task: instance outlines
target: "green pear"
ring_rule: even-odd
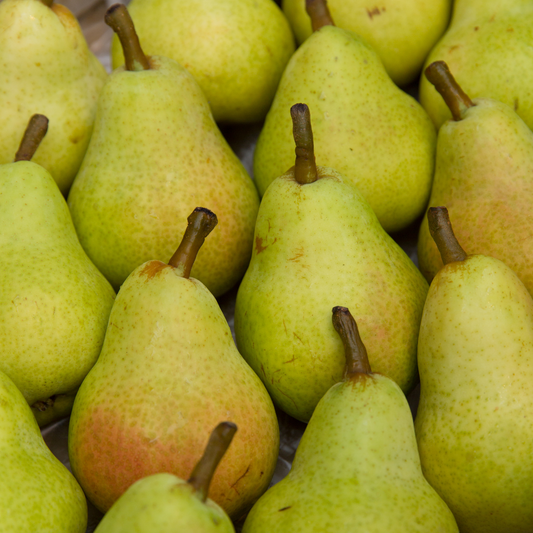
[[[478,98],[471,100],[457,84],[444,62],[436,62],[429,66],[426,72],[452,110],[454,119],[444,123],[439,130],[435,174],[431,196],[430,205],[445,205],[454,221],[454,230],[457,237],[469,254],[483,254],[498,258],[507,264],[519,277],[529,291],[533,295],[533,242],[529,237],[530,227],[523,221],[528,219],[533,198],[533,133],[514,111],[507,105],[488,98]],[[424,217],[420,230],[418,245],[418,257],[422,272],[430,282],[443,265],[439,251],[430,234],[427,219]]]
[[[348,309],[336,306],[333,310],[333,323],[343,342],[346,352],[346,368],[343,380],[333,386],[320,401],[300,441],[291,470],[287,477],[267,491],[251,510],[244,525],[243,533],[351,533],[355,532],[376,533],[429,533],[459,533],[454,518],[447,506],[426,481],[422,473],[410,408],[402,391],[393,381],[379,374],[372,373],[364,346],[358,333],[356,324]]]
[[[2,127],[0,131],[0,164],[11,162],[29,119],[34,113],[42,113],[50,119],[49,132],[34,157],[34,162],[41,165],[51,173],[62,193],[66,195],[81,163],[89,142],[95,116],[98,95],[107,77],[105,69],[90,51],[76,19],[67,8],[50,0],[3,0],[0,4],[0,61],[2,68],[0,79],[0,97],[2,101]]]
[[[272,183],[263,198],[256,223],[255,246],[250,264],[237,294],[235,314],[235,331],[238,346],[243,356],[262,379],[276,405],[295,418],[307,422],[320,398],[340,379],[344,368],[344,354],[340,340],[331,326],[330,313],[332,300],[351,307],[358,322],[374,369],[394,379],[407,394],[417,381],[416,350],[419,324],[428,285],[412,261],[382,228],[371,208],[354,186],[333,169],[314,165],[308,107],[298,103],[291,110],[295,123],[296,165]]]
[[[422,68],[425,59],[437,41],[447,28],[451,9],[451,0],[383,0],[378,3],[372,0],[328,0],[328,6],[337,25],[341,28],[358,34],[375,49],[391,79],[398,85],[405,85],[415,80]],[[282,8],[292,27],[298,42],[302,43],[313,33],[310,19],[306,12],[306,0],[282,0]]]
[[[172,60],[158,56],[146,57],[142,52],[130,20],[125,19],[127,10],[110,8],[107,20],[121,35],[128,54],[127,70],[122,66],[110,76],[100,96],[94,131],[88,150],[68,198],[73,220],[81,242],[91,259],[117,290],[135,267],[151,259],[168,261],[179,242],[178,231],[186,222],[188,214],[198,205],[208,205],[216,211],[222,223],[220,230],[200,253],[193,275],[199,279],[217,296],[229,290],[243,275],[250,258],[254,224],[260,200],[254,185],[241,163],[228,145],[214,122],[207,102],[200,88],[189,72]]]
[[[41,166],[29,160],[46,129],[46,117],[37,116],[31,121],[16,158],[16,162],[0,166],[0,272],[0,369],[10,377],[36,412],[41,412],[53,407],[55,400],[69,398],[61,410],[43,417],[43,424],[69,413],[73,400],[73,394],[99,355],[115,293],[107,281],[91,262],[79,243],[66,202],[50,174]]]
[[[187,482],[171,474],[159,473],[143,478],[131,485],[106,514],[94,533],[130,533],[134,530],[138,533],[173,533],[180,531],[191,533],[236,533],[231,521],[218,505],[207,497],[210,482],[216,468],[230,443],[237,428],[234,423],[222,422],[213,431],[204,453]]]
[[[282,73],[295,48],[294,39],[288,22],[274,0],[226,0],[222,2],[215,0],[133,0],[128,7],[146,52],[172,58],[186,68],[194,77],[207,97],[216,121],[228,123],[249,123],[263,120],[272,102]],[[112,57],[114,69],[124,63],[124,57],[119,42],[115,37],[112,47]]]
[[[233,518],[239,518],[267,488],[275,468],[279,444],[279,429],[272,401],[260,380],[237,351],[229,326],[214,297],[201,282],[189,276],[196,255],[205,237],[217,222],[214,213],[198,207],[189,218],[189,225],[182,242],[168,265],[156,260],[141,265],[128,278],[121,288],[112,310],[103,348],[97,363],[84,381],[76,397],[69,426],[69,456],[73,471],[90,500],[101,510],[106,510],[137,480],[157,472],[169,472],[185,479],[198,460],[205,443],[205,436],[223,419],[238,424],[239,432],[217,470],[210,489],[210,496]]]
[[[45,444],[37,424],[25,399],[15,385],[4,373],[0,371],[0,472],[0,528],[3,533],[85,533],[87,524],[87,504],[83,492],[73,476],[61,462],[55,457]]]
[[[430,229],[443,256],[444,266],[431,283],[421,323],[418,354],[421,386],[420,402],[415,424],[423,471],[427,479],[446,502],[456,518],[462,533],[515,533],[533,530],[533,467],[530,460],[533,455],[533,323],[533,300],[515,273],[500,260],[484,255],[466,255],[455,238],[445,208],[431,208],[428,213]]]
[[[426,60],[426,66],[438,60],[445,61],[463,89],[472,98],[489,97],[507,104],[513,108],[529,127],[533,129],[533,102],[530,88],[533,82],[533,49],[531,45],[533,41],[533,3],[528,0],[455,0],[451,24],[447,31],[428,56]],[[428,80],[423,75],[420,82],[420,102],[438,128],[451,117],[451,113],[439,94]]]

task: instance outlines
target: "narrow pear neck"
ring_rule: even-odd
[[[525,7],[531,5],[530,0],[455,0],[453,10],[451,24],[459,23],[481,18],[489,18],[493,15],[499,13],[503,13],[522,5]]]
[[[291,116],[293,124],[293,135],[296,147],[295,148],[296,157],[294,170],[296,181],[302,185],[314,182],[318,179],[318,174],[315,160],[313,136],[312,132],[309,109],[306,104],[295,104],[291,109]]]
[[[31,117],[20,144],[14,160],[15,162],[22,161],[31,161],[31,160],[38,148],[47,132],[49,120],[44,115],[36,114]]]
[[[444,265],[454,262],[465,260],[467,256],[457,240],[454,234],[449,217],[448,211],[446,207],[430,207],[427,214],[429,230],[439,250]]]
[[[306,10],[311,20],[312,28],[313,32],[317,31],[324,26],[329,26],[327,25],[335,26],[334,22],[331,16],[326,0],[306,0]]]

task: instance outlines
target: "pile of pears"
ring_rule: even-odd
[[[111,74],[91,52],[75,16],[54,0],[1,0],[0,5],[0,94],[3,104],[0,137],[0,472],[0,532],[278,533],[533,533],[533,224],[529,213],[533,194],[533,1],[517,0],[384,0],[380,4],[359,0],[141,0],[110,6],[103,21],[114,31]],[[42,438],[59,424],[68,424],[67,455],[59,461]],[[296,450],[289,473],[281,476],[280,447],[290,443]],[[240,136],[246,148],[227,141]],[[296,429],[299,440],[281,428]]]

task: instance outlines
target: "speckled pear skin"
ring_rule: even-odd
[[[294,143],[290,110],[292,105],[302,102],[309,106],[313,131],[316,160],[319,164],[336,169],[350,182],[356,185],[373,209],[385,230],[389,233],[404,228],[422,213],[427,204],[433,175],[436,132],[427,114],[413,98],[397,88],[389,77],[375,52],[354,33],[327,25],[314,33],[295,53],[286,67],[273,103],[259,137],[254,157],[254,175],[260,193],[264,194],[269,184],[294,165]]]
[[[529,127],[533,129],[533,46],[533,4],[527,0],[456,0],[450,26],[447,31],[426,59],[425,67],[437,60],[445,61],[456,80],[470,98],[489,97],[505,103],[513,108]],[[440,95],[423,75],[420,81],[419,99],[421,103],[438,128],[451,117],[451,113]]]
[[[467,253],[488,255],[504,261],[519,277],[533,295],[533,240],[529,238],[530,230],[524,220],[529,219],[533,197],[533,133],[510,107],[495,100],[478,98],[474,100],[475,106],[465,110],[460,121],[449,120],[439,129],[435,175],[429,206],[447,206],[456,237]],[[418,244],[418,254],[420,269],[429,282],[443,266],[440,254],[429,232],[427,218],[424,217],[420,230]]]
[[[411,412],[403,392],[392,380],[380,375],[358,374],[349,381],[334,385],[320,401],[299,444],[291,470],[287,477],[267,491],[251,510],[244,525],[243,533],[352,533],[359,530],[368,533],[399,533],[412,532],[459,533],[454,518],[447,506],[426,481],[421,470]]]
[[[51,9],[38,0],[3,0],[0,4],[0,61],[2,68],[0,79],[0,98],[2,102],[2,126],[0,130],[0,164],[12,162],[30,117],[37,112],[50,118],[48,132],[32,160],[46,168],[53,176],[65,196],[79,168],[91,136],[98,95],[107,77],[106,71],[89,49],[76,18],[63,5],[53,3]]]
[[[238,292],[235,313],[235,333],[240,352],[263,381],[276,405],[295,418],[307,422],[319,400],[330,387],[341,380],[345,365],[344,347],[331,322],[331,308],[337,305],[348,307],[358,324],[372,367],[394,379],[407,394],[417,381],[416,351],[419,323],[428,286],[424,278],[402,249],[383,231],[370,207],[357,190],[333,169],[318,166],[319,180],[302,186],[295,181],[292,169],[272,183],[262,200],[255,231],[255,246],[250,264]]]
[[[235,533],[232,522],[224,512],[216,503],[209,499],[204,503],[194,495],[191,485],[177,477],[167,473],[158,473],[144,478],[131,485],[127,491],[120,497],[106,514],[96,529],[94,533],[130,533],[134,531],[140,533],[175,533],[179,532],[196,533]]]
[[[91,262],[80,245],[65,201],[51,175],[41,166],[32,162],[21,161],[0,166],[0,321],[0,369],[14,381],[30,405],[39,400],[44,401],[55,395],[74,391],[80,384],[100,353],[115,294],[111,286]]]
[[[229,290],[244,274],[250,258],[254,225],[259,203],[258,193],[246,171],[223,137],[213,120],[208,104],[198,85],[186,70],[170,59],[153,56],[150,60],[153,69],[129,72],[120,67],[109,78],[100,97],[94,132],[85,158],[68,197],[74,223],[82,244],[89,256],[117,290],[134,268],[151,259],[168,261],[178,246],[189,214],[198,206],[203,206],[218,214],[219,227],[201,249],[191,275],[201,280],[217,296]]]
[[[0,371],[0,468],[2,472],[0,479],[0,505],[1,527],[3,532],[16,533],[40,532],[45,533],[85,533],[87,524],[87,504],[83,492],[73,476],[61,462],[55,457],[45,444],[33,415],[23,396],[12,381]]]
[[[451,8],[451,0],[432,0],[428,1],[410,0],[382,0],[378,3],[373,0],[328,0],[327,4],[332,17],[338,27],[357,33],[376,50],[389,75],[396,84],[401,86],[414,81],[419,74],[426,57],[445,30],[448,24]],[[298,42],[301,43],[312,34],[311,20],[306,11],[305,0],[282,0],[283,11],[290,22]]]
[[[97,363],[84,381],[75,400],[69,428],[69,455],[73,471],[91,501],[101,510],[107,510],[132,483],[145,476],[159,472],[170,472],[186,480],[202,454],[213,428],[222,421],[233,421],[239,428],[212,481],[209,494],[232,518],[239,518],[266,489],[274,472],[279,446],[279,429],[273,404],[262,383],[237,351],[228,324],[215,299],[199,281],[180,277],[174,268],[157,261],[151,261],[138,267],[122,286],[113,308],[102,352]]]
[[[423,471],[428,480],[452,510],[462,533],[513,533],[533,530],[533,418],[533,300],[514,272],[498,260],[487,256],[474,255],[461,262],[450,263],[439,272],[431,284],[422,319],[419,341],[418,359],[421,384],[421,395],[415,425]]]

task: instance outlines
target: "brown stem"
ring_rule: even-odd
[[[29,121],[15,157],[15,162],[22,161],[31,161],[31,160],[47,132],[49,120],[46,116],[38,114],[34,114]]]
[[[446,207],[430,207],[427,214],[429,230],[440,252],[444,265],[453,262],[465,260],[467,256],[454,235],[449,216],[448,211]]]
[[[296,155],[295,168],[295,180],[302,185],[316,181],[318,177],[315,159],[314,150],[313,137],[311,125],[309,107],[305,104],[296,104],[291,107],[291,116],[293,123],[293,135],[296,146],[295,151]]]
[[[40,0],[42,3],[48,7],[51,7],[54,1],[55,0]]]
[[[430,64],[425,70],[425,74],[429,82],[433,84],[442,97],[449,108],[455,121],[461,120],[463,112],[474,105],[472,101],[459,85],[451,73],[447,65],[444,61],[437,61]]]
[[[333,325],[337,332],[340,336],[344,346],[346,362],[344,377],[345,381],[355,374],[368,374],[372,373],[366,349],[362,341],[355,321],[348,308],[338,306],[332,309],[333,314],[332,319]]]
[[[125,68],[129,71],[134,71],[149,70],[150,66],[147,58],[143,52],[130,15],[125,5],[121,4],[113,4],[107,11],[105,17],[106,24],[111,27],[118,36],[122,46],[125,59]]]
[[[188,481],[195,489],[195,495],[202,501],[206,501],[210,484],[213,476],[217,467],[229,446],[238,427],[233,422],[222,422],[213,430],[203,455],[199,462],[195,466],[191,475]]]
[[[311,19],[312,28],[313,32],[317,31],[324,26],[335,26],[334,22],[329,11],[326,0],[306,0],[306,9],[307,13]]]
[[[215,227],[218,222],[216,215],[208,209],[201,207],[197,207],[188,218],[188,224],[182,240],[178,248],[169,261],[169,265],[180,270],[183,277],[189,278],[191,270],[197,255],[206,238]]]

